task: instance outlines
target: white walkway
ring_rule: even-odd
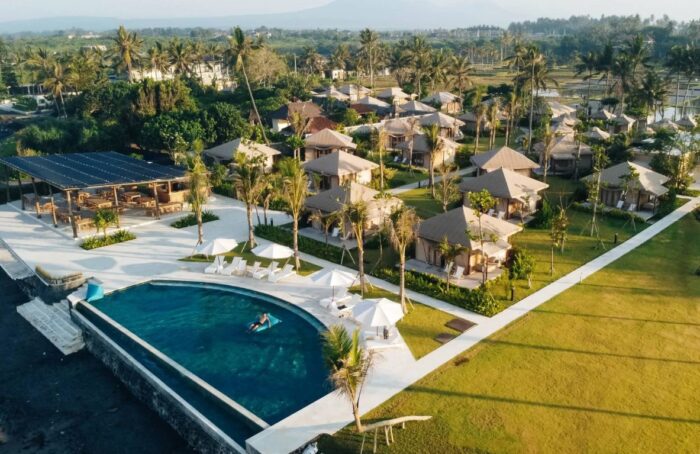
[[[388,192],[394,195],[396,195],[421,187],[427,187],[430,179],[427,179],[412,183],[395,188],[389,189]],[[476,172],[477,168],[473,166],[463,168],[456,172],[457,175],[461,177],[463,176],[472,174]],[[437,174],[435,177],[435,182],[437,183],[441,181],[441,177]]]
[[[394,370],[390,377],[376,372],[369,379],[362,398],[361,409],[363,414],[380,405],[391,397],[457,356],[547,301],[578,283],[649,240],[677,221],[700,205],[700,198],[695,198],[669,215],[622,244],[510,307],[492,318],[480,321],[478,325],[465,332],[453,340],[422,358],[410,367],[402,370]],[[261,453],[286,453],[301,446],[307,441],[322,433],[333,433],[352,422],[352,416],[348,402],[344,397],[337,395],[329,395],[248,440],[248,444]]]

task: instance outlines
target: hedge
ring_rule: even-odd
[[[178,229],[185,228],[191,226],[197,225],[196,217],[194,213],[191,213],[186,216],[172,223],[171,227]],[[206,210],[202,212],[202,222],[205,223],[215,221],[220,219],[218,216],[210,211]]]
[[[623,220],[627,221],[633,219],[637,222],[645,222],[644,219],[635,214],[630,212],[615,208],[611,208],[605,207],[605,210],[600,210],[599,213],[604,217]],[[591,206],[582,204],[583,203],[574,202],[570,207],[576,211],[587,213],[592,213],[593,209]]]
[[[304,236],[298,235],[298,242],[299,250],[317,257],[326,260],[336,263],[340,263],[343,253],[342,249]],[[291,230],[285,228],[269,225],[259,225],[255,226],[255,234],[260,237],[289,247],[293,247],[293,235]]]
[[[89,250],[107,246],[124,242],[136,239],[135,235],[129,231],[125,230],[119,230],[106,236],[94,236],[83,241],[80,246],[85,250]]]

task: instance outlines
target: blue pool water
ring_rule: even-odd
[[[267,295],[233,287],[188,283],[151,282],[112,293],[93,303],[96,308],[209,384],[270,424],[274,424],[326,394],[330,391],[326,370],[322,361],[320,334],[323,328],[319,322],[299,309]],[[280,323],[260,333],[246,333],[247,324],[264,311],[280,319]],[[254,433],[248,430],[221,427],[240,442]],[[226,418],[206,404],[200,411],[218,423]],[[142,356],[148,368],[164,369],[157,362]],[[166,382],[171,386],[175,380],[171,375]],[[164,370],[158,370],[159,378]]]

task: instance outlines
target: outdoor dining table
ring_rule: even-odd
[[[124,201],[129,202],[133,202],[138,201],[136,200],[143,196],[140,192],[136,191],[126,191],[128,192],[124,192],[122,196]]]
[[[110,208],[112,205],[112,201],[110,200],[105,199],[101,198],[93,197],[86,200],[86,205],[92,208]]]
[[[139,205],[142,207],[148,208],[155,207],[155,199],[152,197],[145,196],[141,196],[138,201]]]

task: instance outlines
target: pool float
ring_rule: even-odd
[[[269,321],[269,322],[270,323],[266,322],[261,326],[257,328],[252,331],[254,333],[258,333],[266,330],[282,322],[281,320],[272,315],[268,315]],[[248,328],[253,324],[257,322],[257,320],[255,320],[250,322],[245,326]]]

